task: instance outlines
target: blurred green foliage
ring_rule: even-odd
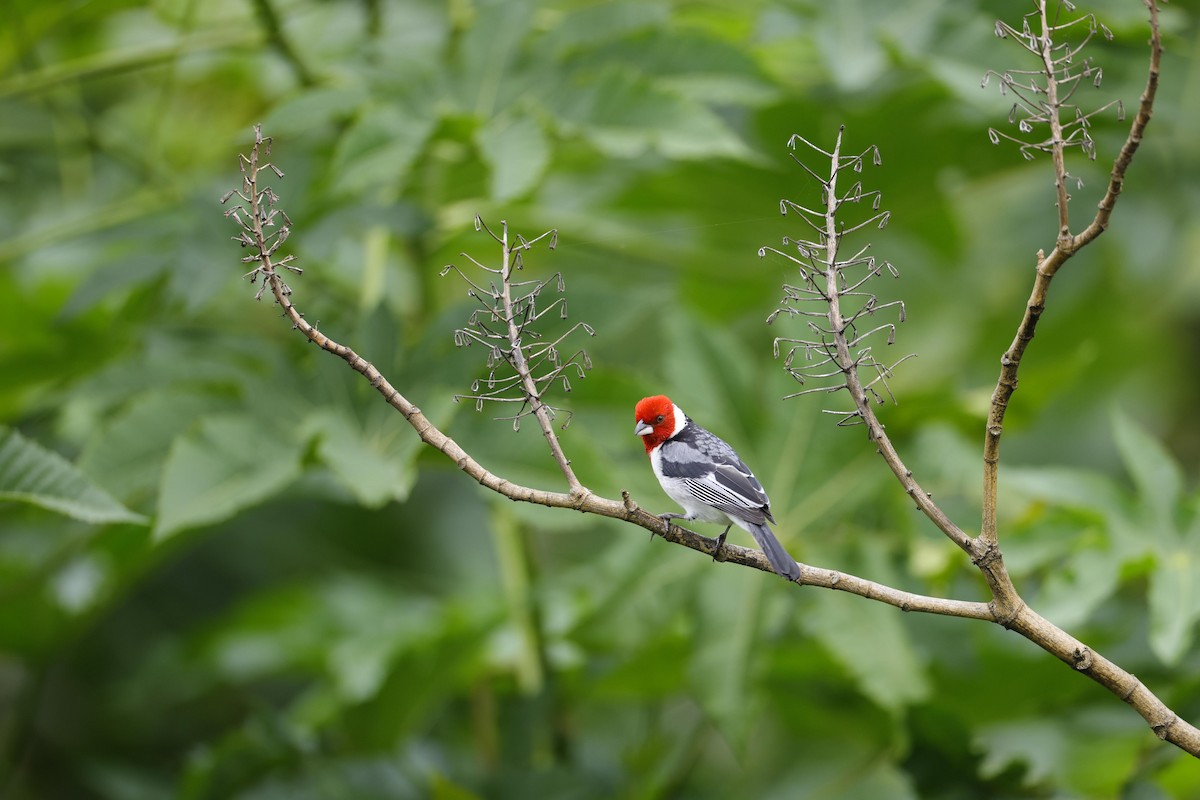
[[[1049,164],[988,143],[986,127],[1004,125],[1008,100],[979,86],[986,69],[1029,68],[1018,48],[991,35],[997,13],[1019,26],[1020,3],[877,0],[768,2],[500,0],[99,0],[89,3],[7,0],[0,37],[0,501],[0,795],[6,798],[729,798],[1182,798],[1200,796],[1200,764],[1158,740],[1120,701],[1015,636],[973,621],[912,616],[847,595],[803,590],[666,545],[614,522],[500,501],[454,470],[344,365],[304,343],[240,277],[237,248],[216,199],[239,182],[236,159],[261,121],[287,177],[274,185],[296,227],[288,245],[306,269],[293,300],[331,336],[354,347],[493,472],[544,489],[562,485],[534,425],[512,428],[452,402],[485,369],[480,349],[452,347],[473,301],[439,269],[464,251],[493,264],[498,251],[470,225],[474,213],[530,236],[557,227],[560,248],[528,255],[530,275],[565,272],[572,319],[593,324],[592,373],[560,399],[575,415],[562,440],[584,484],[610,497],[627,488],[646,508],[669,511],[630,429],[633,403],[661,391],[736,445],[770,490],[782,538],[798,558],[924,593],[986,599],[971,566],[907,505],[858,430],[837,430],[817,399],[779,400],[794,389],[770,349],[791,322],[763,325],[791,271],[755,252],[795,232],[777,202],[815,196],[783,146],[793,132],[827,145],[843,123],[851,152],[878,144],[885,161],[862,176],[894,213],[872,248],[902,272],[877,288],[909,309],[895,349],[919,354],[899,370],[883,419],[925,485],[965,529],[978,514],[980,433],[990,391],[1028,292],[1035,251],[1054,242]],[[1167,50],[1156,115],[1108,233],[1060,273],[1007,420],[1000,529],[1010,570],[1030,604],[1136,674],[1186,719],[1200,719],[1200,525],[1194,476],[1200,452],[1200,337],[1200,40],[1195,3],[1177,0],[1163,11]],[[1095,9],[1117,38],[1091,46],[1106,79],[1089,97],[1135,104],[1145,77],[1145,11],[1137,0],[1102,0]],[[1099,161],[1072,160],[1077,228],[1093,208],[1126,125],[1098,120]]]

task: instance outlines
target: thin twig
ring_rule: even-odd
[[[1039,17],[1041,25],[1040,46],[1039,54],[1043,64],[1043,73],[1046,79],[1046,108],[1051,133],[1050,142],[1055,182],[1056,196],[1059,223],[1058,230],[1058,238],[1061,243],[1069,237],[1069,199],[1066,186],[1065,145],[1061,115],[1062,107],[1059,101],[1055,58],[1053,54],[1054,44],[1053,34],[1047,15],[1047,0],[1039,0]]]

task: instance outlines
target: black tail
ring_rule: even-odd
[[[766,556],[773,569],[780,575],[791,581],[796,581],[800,575],[800,570],[798,564],[787,552],[767,525],[750,523],[749,530],[755,540]]]

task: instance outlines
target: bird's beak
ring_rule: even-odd
[[[643,421],[639,420],[635,428],[635,435],[642,436],[652,433],[653,429],[651,425]]]

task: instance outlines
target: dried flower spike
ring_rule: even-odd
[[[565,282],[561,272],[540,280],[513,280],[514,273],[524,267],[524,254],[544,240],[552,251],[557,245],[557,231],[551,230],[529,240],[518,234],[510,234],[507,222],[502,221],[498,235],[477,215],[474,228],[485,233],[501,246],[501,265],[491,268],[465,253],[460,255],[485,277],[473,278],[453,263],[442,268],[441,275],[455,273],[468,285],[467,295],[481,304],[469,317],[466,325],[454,332],[455,345],[463,348],[478,344],[485,347],[487,375],[473,382],[470,394],[456,395],[455,400],[473,400],[478,411],[488,402],[516,404],[516,411],[499,419],[510,420],[516,430],[525,416],[541,413],[552,419],[565,412],[564,428],[570,423],[570,413],[544,402],[547,391],[557,385],[568,393],[572,390],[571,377],[584,378],[592,363],[585,350],[580,349],[565,358],[561,349],[565,342],[578,331],[595,336],[592,326],[579,322],[551,338],[538,329],[544,318],[567,320]]]

